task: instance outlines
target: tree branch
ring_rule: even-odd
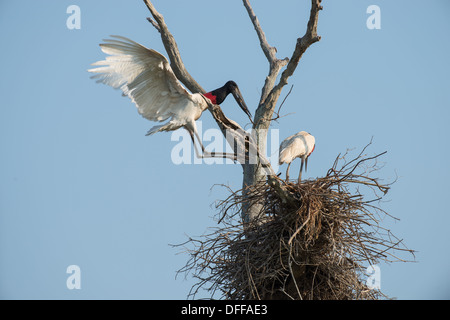
[[[260,101],[260,105],[263,103],[270,91],[273,87],[278,74],[283,67],[288,63],[289,59],[287,58],[280,60],[276,58],[277,48],[270,46],[263,31],[258,19],[253,10],[248,0],[243,0],[243,3],[253,24],[255,30],[257,34],[260,41],[260,45],[270,65],[269,74],[266,78],[265,83],[263,87],[262,93]]]
[[[276,104],[283,88],[288,82],[288,78],[293,75],[298,65],[301,58],[310,45],[320,40],[320,36],[317,35],[317,27],[319,15],[319,11],[323,9],[321,5],[321,0],[311,0],[311,10],[306,32],[304,36],[297,39],[297,43],[291,58],[290,58],[286,68],[283,72],[277,85],[273,87],[267,97],[262,104],[260,104],[256,112],[255,123],[257,123],[259,129],[266,129],[269,127]]]
[[[258,147],[254,139],[236,122],[226,117],[219,105],[212,104],[209,99],[203,97],[208,105],[208,108],[227,141],[233,149],[234,153],[238,156],[238,160],[243,167],[251,156],[256,156],[263,165],[267,175],[276,175],[265,155],[259,153]],[[147,19],[157,30],[160,34],[171,64],[171,67],[178,79],[193,93],[205,93],[205,91],[193,78],[187,71],[182,60],[176,41],[166,25],[163,17],[154,7],[150,0],[143,0],[155,20],[148,18]]]
[[[258,150],[262,154],[266,154],[267,136],[268,130],[271,123],[277,102],[283,88],[287,83],[288,78],[293,74],[303,54],[310,45],[320,40],[317,34],[317,27],[319,12],[323,8],[320,4],[322,0],[311,0],[311,10],[306,32],[304,36],[298,39],[293,53],[290,59],[286,58],[282,60],[276,58],[276,49],[269,45],[261,26],[248,0],[243,0],[244,5],[252,22],[259,39],[261,48],[269,62],[269,74],[266,78],[258,107],[256,111],[253,126]],[[245,165],[244,170],[243,187],[245,192],[247,186],[253,185],[265,179],[266,175],[263,166],[259,164],[253,164]],[[257,215],[261,208],[256,204],[250,205],[244,201],[242,211],[243,221],[252,221]],[[281,75],[279,83],[275,85],[276,80],[281,69],[286,66],[286,68]]]
[[[193,93],[204,93],[206,92],[195,80],[187,71],[181,58],[177,44],[173,36],[170,32],[165,22],[163,17],[155,8],[152,3],[148,0],[144,0],[144,2],[151,13],[160,29],[156,28],[161,35],[162,41],[168,55],[171,63],[171,67],[177,78]],[[155,26],[153,22],[151,24]]]
[[[256,111],[253,129],[264,129],[254,131],[256,140],[251,137],[235,122],[226,117],[219,106],[211,103],[207,98],[208,108],[226,139],[236,153],[240,150],[246,150],[246,156],[250,156],[251,152],[257,155],[258,164],[250,164],[245,161],[241,163],[244,169],[244,185],[250,185],[268,175],[276,175],[265,157],[267,133],[276,105],[282,89],[287,83],[288,78],[293,74],[303,54],[309,46],[320,39],[317,35],[318,12],[323,8],[320,6],[321,0],[312,0],[311,12],[310,17],[305,35],[297,40],[296,46],[291,59],[286,58],[282,60],[276,58],[276,48],[269,45],[261,26],[248,0],[242,0],[260,41],[261,48],[269,62],[269,74],[266,78],[262,92],[260,102]],[[186,69],[182,60],[176,41],[166,25],[163,17],[155,8],[150,0],[143,0],[153,17],[147,19],[159,32],[170,61],[171,67],[179,81],[183,83],[192,93],[205,93],[204,89],[196,82]],[[244,221],[252,220],[252,214],[248,214],[247,209],[243,208],[243,215]],[[281,76],[279,83],[275,85],[280,70],[286,66]]]
[[[149,17],[147,17],[147,19],[158,32],[161,33],[161,30],[157,22],[156,21]]]
[[[287,80],[294,72],[304,52],[314,43],[320,41],[321,37],[317,35],[317,27],[319,15],[319,11],[324,8],[320,5],[322,0],[312,0],[312,3],[309,21],[307,26],[307,30],[304,36],[298,39],[295,49],[291,58],[285,70],[282,74],[279,85],[283,86],[287,84]]]
[[[176,41],[165,23],[163,16],[157,11],[152,3],[148,0],[144,0],[144,2],[155,20],[154,22],[150,17],[148,19],[161,35],[162,41],[171,62],[171,67],[177,78],[179,80],[193,93],[204,93],[206,92],[195,80],[186,69],[182,60]],[[221,106],[211,104],[207,99],[209,110],[223,132],[225,136],[224,130],[228,128],[236,130],[243,130],[237,123],[228,119],[224,114],[220,107]]]
[[[248,0],[243,0],[243,3],[254,26],[256,32],[260,41],[260,43],[261,47],[269,62],[271,63],[276,60],[276,58],[275,54],[277,51],[275,47],[271,47],[267,41],[265,34],[262,29],[260,25],[259,21],[252,8]]]

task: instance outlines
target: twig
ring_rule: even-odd
[[[280,116],[280,112],[282,107],[287,99],[291,93],[293,88],[293,85],[291,85],[291,87],[289,91],[286,95],[279,107],[277,111],[275,112],[276,116],[271,119],[271,121],[276,121],[285,116]]]
[[[147,17],[147,19],[158,32],[161,33],[161,29],[156,21],[149,17]]]

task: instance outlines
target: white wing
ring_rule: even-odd
[[[167,59],[157,51],[149,49],[129,39],[119,36],[110,36],[116,39],[106,39],[104,43],[100,45],[103,52],[110,55],[105,60],[96,62],[92,65],[99,67],[88,70],[89,72],[98,73],[91,77],[114,88],[120,88],[136,105],[140,114],[148,120],[157,121],[163,121],[182,112],[184,107],[192,104],[192,96],[179,82],[172,70]]]
[[[282,142],[279,149],[280,153],[285,149],[287,148],[287,146],[291,143],[291,139],[296,135],[291,135],[293,136],[290,136],[284,140]]]

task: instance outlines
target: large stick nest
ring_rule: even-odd
[[[220,211],[220,226],[198,239],[190,239],[183,245],[190,254],[190,260],[180,271],[194,276],[198,281],[191,289],[190,295],[194,297],[201,288],[211,292],[211,297],[217,297],[217,293],[226,299],[377,299],[386,297],[381,291],[366,284],[367,277],[364,273],[365,267],[383,262],[406,261],[396,255],[402,251],[411,252],[391,232],[380,225],[380,220],[389,215],[377,205],[389,189],[389,185],[384,185],[370,175],[378,169],[377,159],[381,154],[371,157],[363,155],[364,150],[350,162],[339,156],[325,177],[304,181],[300,185],[288,182],[275,177],[247,189],[234,192],[225,200],[218,202],[216,206]],[[250,224],[242,224],[239,215],[243,201],[250,201],[250,205],[261,205],[260,218]],[[366,200],[367,195],[371,196],[371,200]],[[338,170],[337,166],[344,162]]]

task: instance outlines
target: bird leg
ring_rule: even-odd
[[[301,165],[299,173],[298,182],[299,185],[301,181],[302,172],[305,159],[303,156],[301,159]]]
[[[290,180],[289,179],[289,171],[291,163],[289,163],[287,167],[286,174],[286,181]]]
[[[237,161],[237,157],[235,154],[225,153],[219,152],[221,153],[215,152],[209,152],[205,150],[205,148],[201,142],[200,138],[197,132],[195,130],[194,133],[189,130],[188,131],[192,140],[197,158],[201,159],[204,158],[226,158],[230,159],[234,161]],[[200,154],[200,153],[195,142],[194,135],[195,134],[200,145],[202,150],[202,154]]]

